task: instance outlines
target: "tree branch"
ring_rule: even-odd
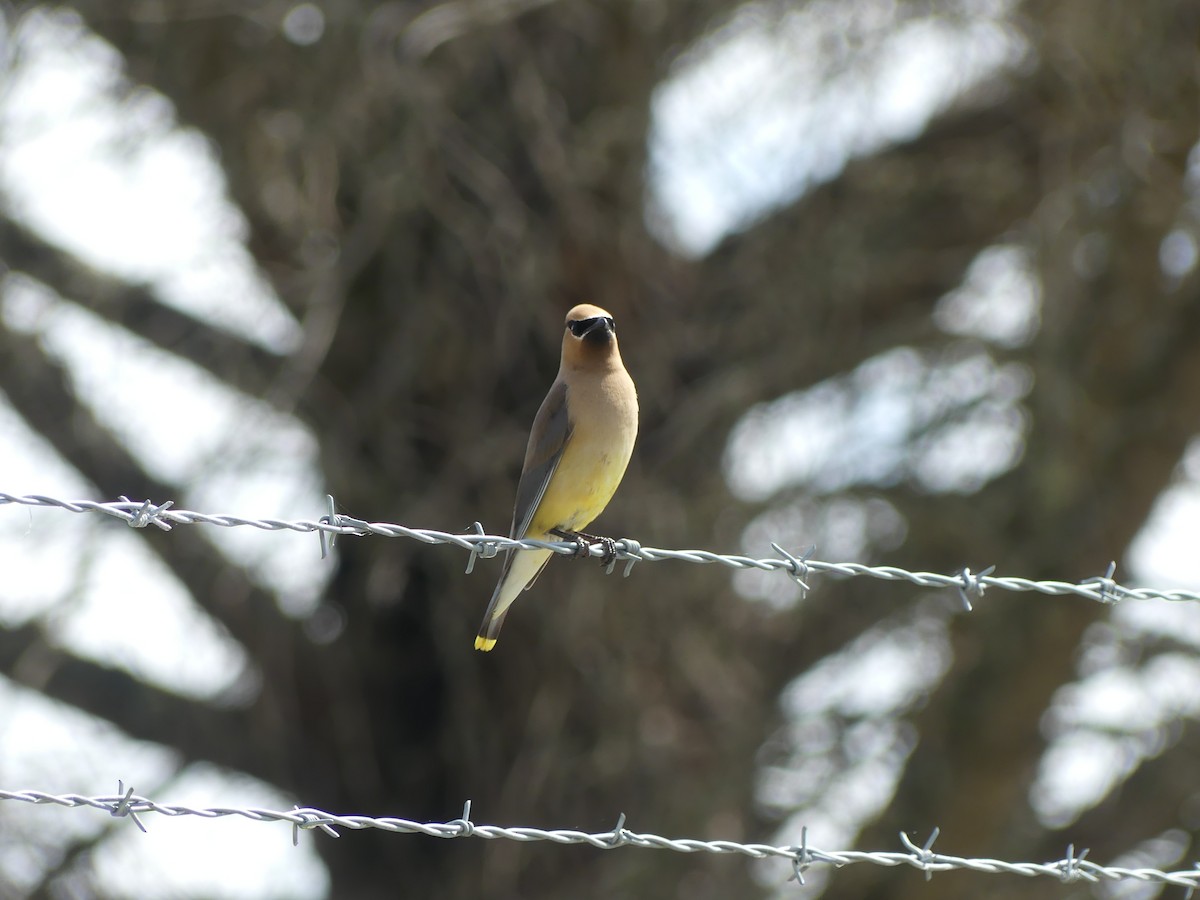
[[[79,658],[53,645],[38,624],[28,624],[15,629],[0,630],[0,673],[20,684],[110,722],[133,738],[154,742],[178,751],[185,760],[205,760],[259,777],[269,777],[260,748],[254,741],[228,741],[228,734],[253,735],[256,731],[254,709],[220,709],[156,688],[123,671]]]
[[[283,361],[278,357],[238,337],[159,302],[150,287],[131,284],[92,268],[5,216],[0,216],[0,257],[14,271],[22,273],[48,286],[58,294],[126,330],[216,376],[231,387],[251,396],[261,397],[270,403],[275,394],[271,389]]]
[[[154,479],[75,397],[63,367],[49,359],[37,342],[0,326],[0,388],[29,426],[53,445],[63,458],[97,487],[103,497],[128,496],[163,500],[176,494],[177,488]],[[227,562],[209,541],[144,533],[145,544],[165,562],[200,606],[256,657],[263,648],[266,627],[277,628],[281,619],[270,593],[253,584],[240,569]]]

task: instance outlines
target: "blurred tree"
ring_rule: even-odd
[[[1007,24],[1026,44],[1026,58],[940,112],[918,136],[875,150],[697,260],[656,243],[646,225],[647,136],[655,90],[684,52],[726,21],[734,4],[539,2],[168,4],[75,0],[72,7],[124,56],[130,81],[157,89],[214,144],[261,269],[303,326],[303,345],[282,360],[159,303],[152,291],[89,270],[9,216],[0,228],[0,257],[79,304],[302,418],[319,438],[323,477],[342,508],[359,517],[459,530],[478,517],[496,531],[506,521],[528,425],[556,366],[558,322],[569,305],[587,299],[613,310],[643,403],[643,437],[624,487],[598,527],[660,545],[730,547],[755,515],[796,501],[788,492],[758,504],[733,496],[722,465],[730,433],[749,406],[848,372],[899,347],[933,367],[976,353],[1028,373],[1020,452],[1006,472],[969,491],[934,491],[911,471],[824,492],[898,513],[908,535],[899,547],[866,548],[869,558],[947,572],[979,560],[1028,577],[1075,578],[1098,573],[1129,544],[1173,474],[1200,417],[1200,290],[1194,266],[1170,276],[1159,257],[1167,235],[1195,233],[1187,164],[1200,130],[1196,54],[1200,8],[1190,1],[1015,3]],[[804,603],[783,609],[740,599],[721,572],[685,565],[641,565],[628,582],[601,579],[592,568],[558,561],[510,619],[498,651],[484,657],[469,648],[494,570],[464,579],[460,554],[390,540],[344,540],[325,606],[344,616],[344,631],[327,643],[278,611],[271,595],[196,534],[145,535],[146,540],[253,660],[262,684],[244,708],[201,705],[59,650],[38,688],[183,755],[248,772],[327,810],[447,820],[469,796],[486,821],[604,830],[622,810],[636,830],[712,838],[769,839],[772,825],[755,802],[760,749],[780,730],[782,687],[896,611],[895,588],[824,583]],[[950,668],[913,707],[908,763],[862,847],[894,847],[896,831],[943,828],[945,852],[1025,860],[1067,841],[1035,817],[1027,797],[1047,743],[1040,724],[1057,691],[1073,680],[1084,634],[1106,611],[1085,601],[992,596],[950,624]],[[481,842],[438,842],[366,832],[319,844],[338,896],[748,896],[760,891],[742,859]],[[106,496],[169,497],[181,486],[159,483],[95,420],[44,347],[0,327],[0,386],[19,413]],[[934,313],[983,251],[1000,243],[1023,249],[1042,288],[1041,320],[1030,340],[1004,347],[967,342],[939,327]],[[829,897],[983,896],[1012,890],[1004,879],[937,877],[862,867],[835,876]],[[1181,821],[1149,786],[1087,825],[1097,859]],[[0,635],[0,669],[22,681],[18,658],[40,633],[33,624]],[[1172,781],[1192,739],[1144,763],[1142,781]],[[902,16],[963,18],[969,3],[902,3]],[[930,419],[904,446],[912,461],[961,409]],[[758,14],[783,17],[791,4],[759,4]],[[1026,894],[1060,890],[1034,881]]]

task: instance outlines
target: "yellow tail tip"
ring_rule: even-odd
[[[494,638],[490,638],[480,635],[475,638],[474,649],[485,652],[491,651],[498,641]]]

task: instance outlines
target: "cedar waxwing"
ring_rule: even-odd
[[[511,532],[513,539],[553,540],[587,527],[606,507],[626,471],[638,429],[637,391],[621,360],[612,315],[597,306],[585,304],[574,307],[567,313],[559,373],[534,420],[519,482]],[[495,646],[505,615],[520,592],[530,587],[553,553],[548,550],[510,550],[475,641],[475,650],[489,651]]]

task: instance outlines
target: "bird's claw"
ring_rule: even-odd
[[[604,552],[600,560],[601,567],[610,567],[615,561],[617,556],[616,543],[612,538],[606,537],[600,537],[596,540],[604,547]]]
[[[563,540],[572,542],[576,544],[575,558],[585,558],[590,556],[590,542],[588,536],[575,532],[562,529],[551,529],[550,534]]]
[[[577,545],[576,558],[589,558],[592,544],[601,544],[604,549],[600,562],[602,566],[609,566],[615,561],[617,554],[616,543],[612,538],[601,536],[596,536],[580,532],[576,532],[559,529],[554,529],[549,533],[564,540],[573,541]]]

